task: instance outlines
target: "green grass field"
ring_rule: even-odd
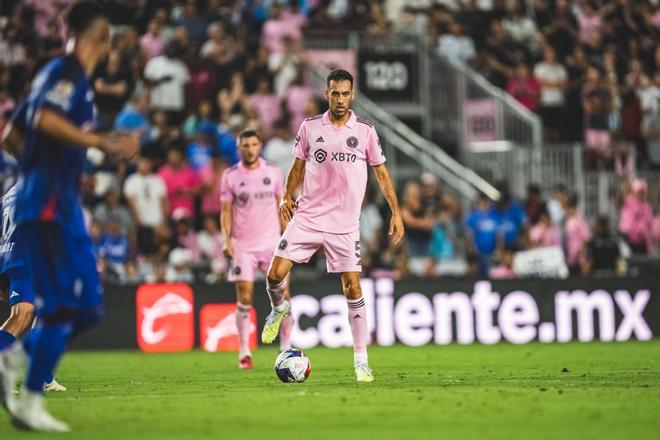
[[[78,352],[67,355],[58,373],[58,379],[69,387],[69,392],[48,396],[48,404],[53,413],[70,423],[75,432],[62,438],[96,439],[101,438],[281,439],[338,440],[361,439],[547,439],[660,439],[660,340],[652,342],[530,345],[394,347],[371,347],[369,356],[377,378],[373,384],[355,384],[352,369],[352,352],[348,349],[315,349],[308,351],[313,365],[312,374],[305,384],[281,384],[271,368],[277,353],[274,349],[260,349],[255,353],[256,371],[238,371],[235,353],[211,354],[202,352],[150,355],[133,352]],[[12,430],[4,413],[0,415],[0,439],[42,437]]]

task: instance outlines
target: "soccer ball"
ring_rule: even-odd
[[[277,377],[284,383],[291,382],[304,382],[308,377],[311,370],[311,363],[309,359],[301,350],[295,349],[289,349],[280,353],[275,362],[274,366]]]

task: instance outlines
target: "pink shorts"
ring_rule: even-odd
[[[326,258],[327,271],[330,273],[361,272],[360,237],[359,229],[353,232],[345,234],[336,234],[312,230],[296,223],[294,218],[288,225],[282,236],[274,255],[299,263],[307,263],[313,255],[319,248],[323,248]]]
[[[235,250],[228,273],[228,281],[232,282],[241,281],[254,281],[255,273],[259,269],[265,274],[266,274],[273,255],[273,251],[251,252],[242,252],[239,250]]]

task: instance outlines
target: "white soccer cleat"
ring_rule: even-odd
[[[374,378],[372,370],[370,369],[368,365],[364,364],[365,365],[359,365],[355,367],[355,371],[357,382],[373,382]]]
[[[15,411],[16,399],[15,393],[17,384],[27,362],[27,355],[24,350],[21,343],[15,343],[1,352],[0,353],[0,403],[11,415]]]
[[[54,418],[44,407],[44,397],[41,393],[37,393],[24,388],[17,399],[15,410],[12,416],[12,424],[16,427],[20,429],[32,431],[55,432],[69,432],[70,428],[67,424]]]
[[[47,392],[62,392],[67,391],[66,387],[60,384],[53,378],[51,382],[44,385],[44,391]]]
[[[266,319],[266,322],[262,331],[261,339],[263,343],[268,344],[273,342],[279,333],[280,326],[284,317],[290,312],[290,303],[285,299],[282,304],[273,309]]]

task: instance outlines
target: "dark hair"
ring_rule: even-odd
[[[531,183],[527,185],[527,193],[533,195],[541,195],[541,188],[538,184],[534,183]]]
[[[72,6],[67,15],[67,23],[70,34],[76,36],[80,35],[89,29],[95,20],[100,19],[107,19],[108,17],[102,6],[95,2],[91,1],[80,1]]]
[[[567,206],[573,208],[577,208],[579,200],[579,198],[577,194],[575,193],[571,193],[568,198],[566,204],[567,202]]]
[[[348,72],[344,70],[338,69],[331,72],[327,77],[327,86],[329,87],[331,81],[343,81],[345,80],[350,81],[352,88],[354,79],[352,75]]]
[[[239,143],[245,138],[256,137],[261,141],[262,141],[261,135],[255,130],[248,129],[246,130],[241,131],[238,137]]]

